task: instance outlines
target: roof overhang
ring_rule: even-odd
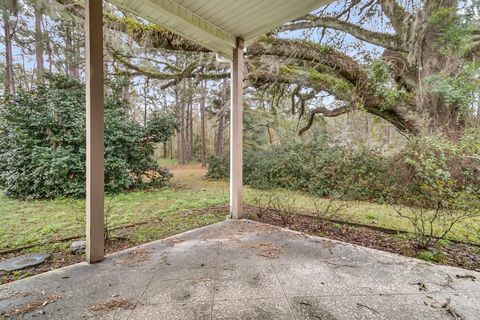
[[[334,1],[332,0],[106,0],[121,8],[150,22],[161,26],[208,49],[230,58],[238,36],[242,38],[247,46],[260,36],[274,29],[291,20],[301,17],[318,8]]]

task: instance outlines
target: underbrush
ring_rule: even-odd
[[[244,155],[244,183],[252,187],[260,189],[272,189],[281,188],[304,191],[316,196],[335,196],[339,194],[347,194],[354,199],[382,199],[384,190],[389,181],[389,158],[384,156],[380,152],[364,149],[349,149],[337,145],[325,139],[305,144],[294,144],[286,146],[276,146],[268,150],[256,151],[247,151]],[[213,179],[228,178],[229,170],[229,155],[219,159],[210,159],[207,177]]]
[[[275,146],[267,150],[247,150],[244,154],[244,183],[257,189],[274,189],[281,188],[304,191],[316,196],[341,196],[356,200],[368,200],[383,203],[391,199],[392,194],[398,195],[407,191],[415,195],[421,183],[430,184],[435,177],[444,177],[453,191],[464,191],[474,195],[480,193],[480,132],[476,132],[467,132],[459,142],[453,142],[438,136],[412,139],[406,147],[396,153],[386,153],[379,149],[359,148],[349,148],[324,138],[310,143],[299,143],[283,146]],[[209,160],[209,169],[206,177],[213,179],[229,178],[229,154],[219,159],[213,158]]]
[[[244,183],[254,188],[266,190],[283,189],[304,191],[315,197],[326,197],[343,201],[354,200],[363,200],[389,204],[399,217],[409,223],[416,236],[418,249],[425,249],[442,239],[447,238],[454,225],[480,216],[480,135],[478,131],[467,131],[459,141],[452,141],[435,135],[419,138],[412,138],[404,148],[393,154],[388,154],[376,149],[360,148],[348,148],[324,138],[311,143],[277,146],[267,150],[245,152],[244,169]],[[228,158],[211,159],[207,177],[215,179],[227,177],[229,171]],[[270,208],[277,209],[279,203],[287,199],[273,201],[267,201]]]
[[[418,247],[416,238],[410,234],[405,233],[393,234],[374,228],[368,226],[354,225],[345,222],[341,223],[327,218],[319,217],[312,215],[290,214],[273,209],[253,207],[248,205],[245,209],[248,218],[258,221],[292,229],[312,235],[319,236],[385,251],[416,258],[435,263],[459,267],[476,271],[480,271],[480,248],[476,245],[463,243],[452,241],[442,241],[426,249],[422,249]]]

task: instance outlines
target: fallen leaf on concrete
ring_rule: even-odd
[[[119,297],[113,297],[112,299],[104,303],[103,303],[96,305],[92,305],[90,308],[92,311],[97,312],[112,310],[119,309],[124,309],[128,310],[132,309],[136,306],[135,305],[127,300],[124,299]]]

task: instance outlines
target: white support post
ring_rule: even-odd
[[[242,38],[236,38],[236,46],[233,50],[233,57],[231,71],[231,83],[230,138],[230,210],[232,219],[241,219],[243,216],[243,142],[243,50],[244,44]]]
[[[88,264],[104,260],[104,95],[103,62],[103,15],[102,0],[86,0],[85,6],[86,48],[86,166],[86,232],[87,240],[86,257]]]

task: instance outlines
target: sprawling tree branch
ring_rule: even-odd
[[[317,107],[310,112],[308,121],[306,125],[302,128],[299,131],[299,135],[301,135],[305,132],[310,129],[313,124],[315,116],[319,114],[326,117],[335,117],[349,112],[353,109],[352,105],[348,104],[349,105],[344,105],[336,108],[334,109],[329,109],[323,106]]]
[[[405,51],[399,38],[395,35],[372,31],[365,29],[347,21],[343,21],[333,17],[319,17],[310,15],[302,19],[283,26],[279,29],[280,32],[323,27],[338,30],[349,34],[359,39],[372,44],[390,49],[390,50],[401,51]]]
[[[308,122],[312,122],[315,115],[333,116],[348,112],[354,108],[363,110],[387,120],[402,131],[412,133],[418,132],[418,125],[415,121],[420,117],[413,100],[407,95],[386,95],[378,94],[378,86],[384,84],[375,82],[365,67],[346,54],[329,47],[306,41],[261,37],[247,48],[247,84],[258,87],[273,84],[292,85],[310,90],[315,93],[325,92],[337,98],[340,106],[332,109],[321,106],[312,108]],[[158,49],[198,52],[208,52],[210,51],[188,40],[183,39],[160,27],[143,23],[134,19],[124,18],[105,14],[105,26],[109,29],[128,34],[140,45]],[[350,23],[333,18],[316,18],[305,22],[322,24],[327,27],[344,31],[356,36],[360,39],[388,48],[392,48],[396,54],[390,57],[389,61],[397,74],[394,80],[409,92],[414,92],[418,84],[417,73],[401,78],[405,68],[408,72],[415,69],[404,67],[406,60],[404,50],[396,37],[402,33],[397,31],[396,36],[369,31]],[[216,70],[210,73],[197,68],[164,72],[143,68],[131,62],[129,57],[118,55],[114,58],[128,69],[152,78],[175,82],[184,78],[215,79],[228,77],[229,73]],[[403,28],[411,16],[393,0],[379,0],[387,17],[391,19],[395,29]],[[83,17],[83,7],[72,4],[73,0],[56,0],[68,5],[68,9],[78,15]],[[299,20],[285,28],[299,28],[303,20]],[[386,83],[385,92],[393,89]]]
[[[349,90],[338,87],[334,84],[335,79],[326,77],[324,80],[318,80],[313,77],[302,74],[304,72],[288,71],[272,72],[261,69],[260,69],[249,72],[248,75],[247,80],[250,85],[258,87],[268,84],[290,84],[312,89],[316,92],[326,92],[339,99],[339,100],[350,101],[355,97],[352,86]]]
[[[202,80],[209,79],[209,80],[226,78],[230,76],[230,73],[206,73],[194,70],[200,65],[195,62],[187,66],[182,70],[175,72],[170,73],[162,72],[157,71],[141,67],[131,62],[129,58],[133,57],[127,57],[114,50],[110,50],[110,52],[115,59],[127,68],[152,79],[165,80],[181,80],[189,78],[194,78],[198,80]]]
[[[359,84],[369,76],[362,70],[357,62],[347,55],[329,47],[306,41],[301,41],[286,39],[280,39],[268,37],[261,37],[247,49],[247,54],[249,58],[264,56],[274,56],[285,59],[292,59],[305,62],[318,64],[330,69],[332,73],[334,73],[352,84]]]
[[[112,30],[124,33],[128,35],[138,44],[145,47],[160,48],[168,50],[176,50],[196,52],[208,52],[211,51],[191,41],[185,39],[159,26],[152,24],[145,25],[134,19],[126,18],[120,18],[111,14],[104,14],[104,22],[105,26]],[[83,6],[79,4],[74,0],[55,0],[60,4],[69,12],[75,16],[84,18],[85,10]]]
[[[106,13],[104,16],[104,25],[113,30],[128,34],[136,42],[141,46],[145,47],[160,48],[167,50],[177,50],[195,52],[208,52],[211,51],[191,41],[185,39],[159,26],[151,24],[147,25],[140,24],[137,20],[126,18],[120,18]]]

